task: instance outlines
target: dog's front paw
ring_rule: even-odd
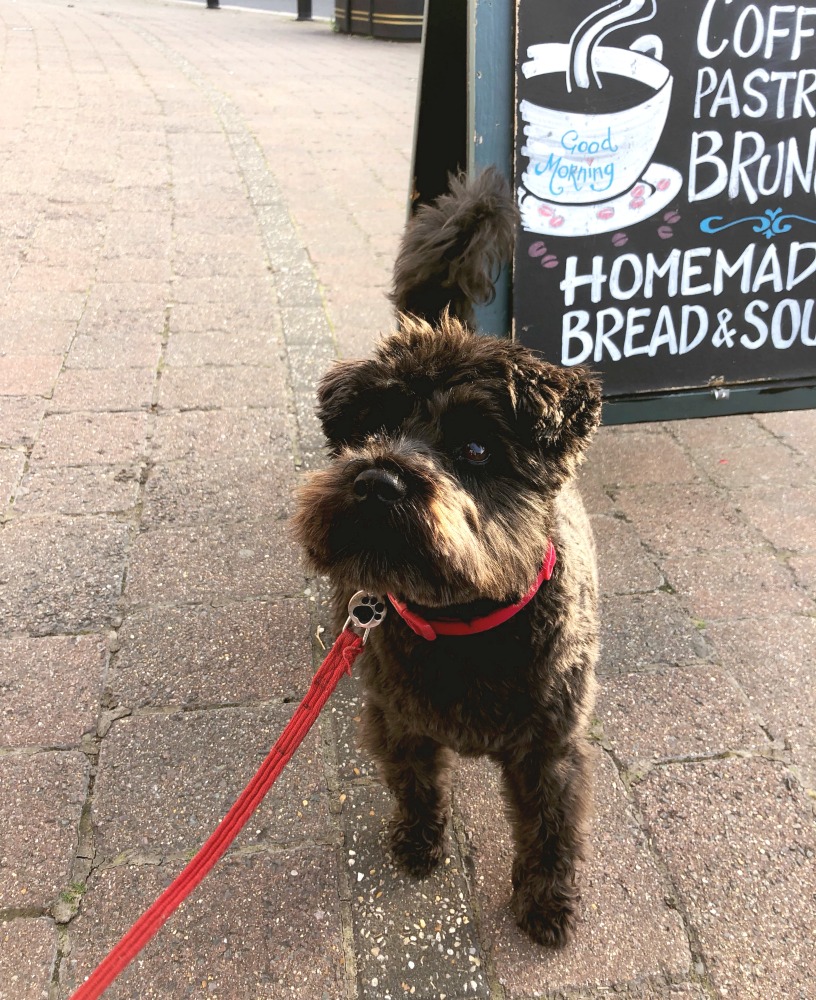
[[[415,878],[425,878],[438,866],[443,854],[444,836],[444,826],[414,823],[409,823],[404,820],[393,820],[390,831],[390,845],[396,863]]]
[[[538,897],[526,886],[520,886],[514,892],[511,905],[518,926],[536,942],[549,948],[561,949],[568,943],[575,929],[577,918],[576,914],[578,898],[577,892],[557,893]]]

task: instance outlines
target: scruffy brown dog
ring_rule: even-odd
[[[511,252],[515,217],[508,188],[498,174],[488,170],[471,185],[454,179],[450,193],[419,211],[406,232],[395,269],[394,301],[400,312],[400,331],[380,342],[371,360],[337,362],[319,385],[319,414],[333,454],[329,467],[313,474],[300,493],[295,530],[314,567],[334,584],[338,622],[343,622],[349,597],[361,588],[391,601],[383,626],[372,629],[360,667],[365,693],[363,743],[377,761],[396,802],[390,840],[397,861],[415,876],[425,876],[441,858],[454,754],[486,755],[500,764],[515,842],[513,909],[519,925],[540,943],[562,947],[574,927],[577,899],[576,860],[581,856],[591,794],[585,727],[593,702],[597,643],[595,558],[590,526],[571,480],[600,415],[599,386],[581,370],[552,367],[516,343],[469,333],[472,303],[490,297],[494,267]]]

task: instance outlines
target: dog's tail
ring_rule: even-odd
[[[473,325],[473,305],[491,302],[495,294],[494,285],[500,266],[512,257],[517,212],[508,182],[492,167],[485,170],[470,184],[463,175],[450,178],[449,192],[438,197],[433,203],[420,206],[406,228],[394,268],[393,287],[390,298],[399,313],[409,313],[435,324],[445,310],[468,325]]]

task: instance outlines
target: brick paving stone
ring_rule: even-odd
[[[775,547],[782,550],[813,551],[816,547],[816,528],[813,522],[813,511],[816,507],[816,485],[798,487],[759,487],[734,493],[734,501],[743,516]]]
[[[708,484],[696,483],[621,490],[616,497],[617,504],[642,540],[653,550],[662,554],[681,554],[687,551],[700,550],[709,552],[752,547],[762,543],[762,536],[741,518],[732,494],[725,496]]]
[[[813,600],[816,600],[816,555],[794,555],[788,560],[795,577],[800,586],[805,589]]]
[[[89,370],[75,369],[64,371],[57,382],[49,408],[49,413],[55,413],[80,410],[85,411],[123,411],[148,409],[151,403],[156,370],[135,368],[114,370],[94,369]]]
[[[337,770],[341,781],[352,781],[359,777],[376,778],[378,773],[377,767],[372,758],[361,750],[359,743],[359,728],[363,703],[362,689],[355,677],[343,677],[325,710],[330,714],[334,725],[338,759]]]
[[[58,466],[53,468],[39,467],[25,475],[17,492],[14,507],[15,514],[39,515],[48,514],[82,515],[112,513],[124,513],[133,510],[139,498],[140,472],[138,468],[115,466],[70,467]]]
[[[5,296],[3,309],[12,317],[21,317],[24,322],[30,322],[34,325],[46,325],[55,320],[76,323],[83,314],[86,301],[85,289],[72,292],[61,289],[54,289],[41,285],[18,290],[16,280],[10,292]]]
[[[145,526],[168,524],[222,523],[237,521],[252,521],[268,518],[283,519],[292,512],[296,485],[294,465],[288,449],[274,448],[267,455],[226,457],[218,461],[180,461],[153,467],[146,484],[142,522]]]
[[[106,657],[106,642],[97,636],[61,637],[0,639],[0,747],[31,746],[66,746],[78,743],[84,733],[94,729],[98,707],[102,676]]]
[[[392,806],[387,792],[379,786],[360,786],[349,789],[343,802],[343,819],[346,831],[345,854],[351,891],[360,1000],[401,1000],[404,996],[462,998],[484,998],[489,996],[484,967],[465,878],[451,836],[442,865],[428,878],[418,882],[395,868],[387,846],[386,825]]]
[[[816,619],[810,616],[781,615],[765,619],[714,623],[707,628],[706,634],[723,666],[737,681],[747,696],[754,711],[767,727],[772,737],[794,747],[796,751],[816,752],[816,688],[812,681],[812,665],[816,660]],[[816,788],[816,769],[811,769],[810,784]]]
[[[142,282],[125,281],[113,283],[108,283],[97,281],[89,296],[83,316],[83,324],[93,326],[97,317],[108,316],[118,317],[122,312],[136,311],[147,317],[162,315],[167,304],[168,292],[166,284],[159,282],[151,284]],[[156,213],[156,217],[162,227],[168,224],[162,216],[167,213]],[[127,223],[129,228],[133,223],[132,211]]]
[[[34,441],[39,431],[39,427],[47,404],[46,400],[33,396],[0,397],[0,446],[11,447],[30,446]]]
[[[260,330],[239,333],[234,330],[225,333],[216,327],[199,331],[172,332],[166,351],[167,365],[176,366],[213,365],[217,366],[240,365],[263,365],[278,357],[278,348],[275,341],[270,341],[268,334]]]
[[[664,581],[651,555],[645,550],[632,527],[618,518],[602,515],[597,515],[591,520],[596,543],[601,591],[606,594],[621,594],[656,590]]]
[[[203,214],[194,203],[177,206],[177,211],[174,221],[174,229],[179,237],[194,236],[207,236],[213,240],[225,236],[244,236],[257,228],[257,219],[247,204],[246,199],[227,199],[223,201],[208,197],[207,212]],[[194,297],[182,297],[174,295],[175,301],[195,301]],[[180,132],[196,132],[194,127],[190,129],[179,129]],[[184,279],[178,284],[182,284],[190,279]],[[213,292],[214,297],[219,292]]]
[[[770,427],[784,415],[760,414],[729,417],[719,417],[715,420],[679,420],[671,433],[694,452],[695,462],[718,484],[728,487],[742,487],[771,482],[782,484],[800,482],[812,477],[812,473],[796,454],[785,436],[772,434]]]
[[[289,996],[304,1000],[332,1000],[346,996],[342,926],[338,900],[339,876],[334,851],[323,847],[225,858],[152,940],[137,961],[119,977],[104,995],[111,1000],[160,1000],[204,995],[215,1000],[280,1000]],[[79,916],[71,924],[71,954],[62,964],[60,997],[64,1000],[178,872],[179,865],[123,866],[98,872],[91,877]]]
[[[279,409],[229,409],[216,411],[172,412],[158,416],[153,440],[153,454],[156,462],[190,459],[205,461],[239,455],[251,455],[262,458],[271,452],[287,452],[291,449],[292,421],[286,412]]]
[[[719,486],[732,489],[764,485],[787,486],[793,484],[805,483],[813,480],[813,469],[800,457],[783,443],[771,440],[766,443],[756,442],[749,446],[714,449],[699,449],[695,451],[695,462],[705,474]]]
[[[640,761],[654,761],[680,757],[722,753],[728,750],[768,749],[768,740],[746,705],[744,698],[725,673],[715,667],[702,665],[695,668],[675,668],[602,678],[596,713],[602,722],[604,736],[613,747],[616,757],[629,767]]]
[[[813,467],[816,462],[816,410],[800,410],[757,415],[757,420],[773,434],[781,439],[798,453],[803,455]]]
[[[636,430],[621,432],[619,428],[601,428],[589,452],[584,468],[584,478],[600,486],[642,486],[652,484],[690,483],[699,480],[700,476],[677,443],[662,429],[659,433]]]
[[[44,288],[51,296],[55,292],[66,292],[83,293],[87,291],[87,280],[84,274],[69,266],[54,266],[39,264],[30,264],[24,263],[14,277],[12,288],[15,295],[19,296],[23,293],[36,293],[36,300],[42,301]]]
[[[147,413],[66,413],[45,416],[41,433],[32,453],[32,465],[87,465],[136,464],[144,453],[147,425]]]
[[[62,366],[62,358],[51,355],[34,355],[22,354],[0,356],[0,396],[25,396],[30,395],[49,396]]]
[[[104,518],[33,517],[17,520],[7,525],[0,535],[0,630],[27,631],[40,635],[55,632],[73,632],[97,629],[109,625],[115,615],[122,584],[128,531],[126,526]]]
[[[33,318],[14,314],[12,329],[3,329],[1,355],[25,358],[32,355],[41,356],[51,356],[50,361],[60,360],[57,356],[64,354],[68,349],[76,332],[76,322],[67,320]],[[0,307],[0,316],[7,308]]]
[[[0,511],[4,510],[16,492],[26,461],[26,456],[24,452],[11,450],[0,450]]]
[[[173,266],[175,275],[194,279],[203,278],[207,279],[226,276],[245,277],[251,266],[247,266],[249,260],[257,261],[254,271],[259,278],[266,276],[259,247],[254,257],[249,247],[245,247],[241,255],[232,254],[228,245],[218,245],[231,242],[229,237],[222,237],[217,244],[207,237],[186,239],[181,247],[177,241],[174,251]],[[233,242],[241,244],[245,242],[244,237],[232,237]],[[200,249],[196,251],[195,246],[200,244]]]
[[[552,953],[533,943],[517,929],[509,909],[512,846],[509,828],[502,812],[497,769],[483,761],[461,766],[455,799],[472,846],[475,870],[471,880],[479,915],[480,937],[489,953],[491,966],[510,997],[527,997],[548,991],[575,990],[603,983],[613,990],[632,980],[665,974],[679,980],[687,979],[691,958],[681,919],[664,901],[670,892],[646,846],[644,837],[631,815],[626,797],[614,767],[605,755],[598,753],[595,758],[596,803],[590,838],[591,854],[581,873],[583,898],[576,936],[562,952]]]
[[[791,410],[757,414],[755,418],[773,434],[798,445],[802,441],[807,439],[816,444],[816,412],[812,409],[793,409]]]
[[[670,584],[691,613],[704,621],[751,616],[790,611],[802,611],[813,606],[803,589],[796,586],[789,570],[771,553],[760,548],[752,551],[732,552],[726,557],[712,557],[705,553],[690,553],[683,556],[672,556],[663,561],[662,566]]]
[[[709,651],[699,630],[683,609],[674,595],[661,591],[656,593],[603,597],[601,604],[601,657],[599,665],[599,673],[627,672],[633,669],[654,664],[684,664],[709,657]]]
[[[162,346],[161,325],[155,331],[137,332],[123,322],[120,327],[112,331],[93,335],[84,334],[77,336],[73,342],[65,363],[66,369],[107,370],[111,369],[122,370],[131,368],[155,370],[159,362]]]
[[[172,275],[172,270],[170,262],[164,259],[146,259],[139,256],[122,256],[112,259],[108,258],[100,261],[97,271],[97,279],[101,282],[124,282],[169,283]],[[132,202],[143,203],[144,199],[148,197],[144,192],[130,194],[129,198]],[[163,206],[165,210],[170,211],[169,199],[167,205]]]
[[[243,303],[248,311],[257,305],[271,289],[268,271],[264,268],[252,274],[246,271],[221,277],[189,278],[179,277],[173,278],[173,304],[176,309],[180,304],[198,306],[208,303],[220,308],[227,302]],[[248,241],[244,248],[244,255],[259,261],[262,257],[260,240],[253,243]]]
[[[139,256],[149,260],[163,260],[171,253],[171,240],[169,234],[157,233],[153,235],[147,232],[130,234],[121,230],[116,232],[113,238],[108,240],[102,252],[102,260],[109,260],[124,257]],[[126,217],[130,213],[121,213]]]
[[[179,528],[158,527],[139,535],[132,544],[125,595],[132,604],[216,601],[270,595],[291,595],[302,591],[304,573],[300,555],[285,525],[274,520],[251,524],[233,524]]]
[[[579,491],[585,506],[590,514],[613,514],[616,509],[615,503],[603,487],[598,482],[587,475],[583,466],[578,475]]]
[[[76,848],[78,824],[86,793],[89,770],[87,758],[81,752],[69,751],[5,756],[0,758],[0,786],[3,791],[3,821],[0,825],[0,909],[43,908],[49,906],[59,892],[69,881],[74,852]]]
[[[47,1000],[56,958],[57,944],[55,928],[52,922],[45,918],[0,921],[0,1000]]]
[[[312,644],[310,638],[308,602],[297,598],[275,602],[251,602],[220,607],[150,609],[127,617],[117,635],[120,646],[107,677],[113,703],[136,707],[148,705],[217,705],[284,699],[298,703],[306,692],[312,673]]]
[[[261,334],[273,358],[279,345],[280,321],[272,285],[267,275],[261,280],[250,274],[241,279],[233,277],[200,279],[182,278],[173,282],[173,295],[175,302],[171,310],[169,327],[171,338],[179,332],[191,333],[221,330],[225,339],[237,334],[241,336]]]
[[[160,409],[201,409],[259,407],[266,407],[285,397],[286,389],[282,363],[276,368],[227,367],[166,368],[162,373],[159,402]]]
[[[750,1000],[767,1000],[770,996],[804,1000],[809,997],[814,976],[813,926],[816,921],[816,842],[812,814],[782,766],[759,759],[730,759],[688,764],[677,764],[655,769],[635,789],[636,798],[699,940],[716,995]]]
[[[770,437],[753,414],[720,416],[715,419],[685,419],[667,425],[673,437],[689,448],[695,449],[724,451],[744,447],[752,447],[759,443],[769,443]]]
[[[116,721],[102,743],[92,811],[97,857],[111,859],[124,852],[161,854],[191,850],[203,843],[252,777],[283,730],[293,711],[291,705],[272,708],[241,708],[177,713],[172,715],[137,715]],[[283,844],[331,838],[332,830],[317,734],[311,732],[236,842],[237,846]]]

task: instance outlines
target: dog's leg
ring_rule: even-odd
[[[512,875],[514,891],[512,905],[519,926],[537,942],[559,949],[566,944],[575,926],[577,906],[580,896],[576,881],[576,861],[582,857],[591,796],[590,766],[587,749],[582,742],[575,741],[554,752],[549,748],[501,758],[505,790],[516,849]]]
[[[390,732],[385,714],[378,707],[368,704],[363,712],[363,745],[377,761],[384,781],[397,800],[390,831],[391,847],[397,863],[415,877],[421,878],[429,874],[442,858],[450,798],[450,787],[453,756],[450,750],[431,739]]]

